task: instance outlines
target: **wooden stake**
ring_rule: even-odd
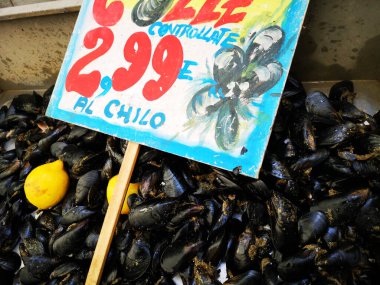
[[[114,192],[107,210],[99,237],[86,280],[86,285],[92,285],[100,283],[104,266],[107,256],[113,237],[117,223],[127,191],[128,187],[137,158],[140,147],[138,143],[129,142],[126,150],[116,183]]]

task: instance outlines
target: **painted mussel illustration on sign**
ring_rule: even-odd
[[[280,27],[276,26],[272,26],[262,30],[250,37],[248,46],[245,51],[241,47],[235,46],[225,49],[220,49],[216,54],[212,72],[213,78],[204,81],[206,85],[196,92],[189,103],[187,109],[187,115],[190,120],[189,125],[195,118],[197,123],[204,121],[211,118],[216,120],[215,131],[215,140],[218,146],[224,150],[229,150],[239,140],[239,126],[241,120],[250,119],[254,115],[248,106],[258,104],[257,99],[258,97],[271,89],[280,79],[283,73],[282,65],[276,59],[284,40],[284,33]],[[208,128],[214,126],[213,124],[208,124]]]
[[[185,129],[190,126],[194,129],[194,122],[201,126],[203,121],[207,123],[206,131],[215,126],[215,142],[220,149],[227,151],[233,147],[239,140],[239,128],[241,120],[249,119],[254,116],[248,106],[258,104],[256,99],[277,84],[283,74],[282,65],[276,59],[284,41],[284,32],[279,26],[269,26],[248,38],[248,46],[244,49],[238,46],[227,48],[221,48],[216,54],[210,78],[202,80],[205,85],[192,96],[187,108],[187,115],[189,122],[185,125]],[[140,0],[134,7],[132,13],[132,20],[139,26],[148,26],[160,19],[171,4],[173,0]],[[210,124],[210,120],[215,120],[217,124]]]
[[[135,24],[139,26],[148,26],[155,22],[162,17],[166,10],[172,2],[172,0],[140,0],[134,7],[132,11],[132,19]]]

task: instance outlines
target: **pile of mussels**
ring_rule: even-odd
[[[352,82],[344,81],[333,86],[328,97],[319,91],[306,94],[301,84],[290,77],[287,83],[259,180],[252,179],[148,148],[142,148],[132,180],[141,183],[139,195],[132,195],[127,199],[131,210],[130,215],[121,217],[106,261],[101,284],[175,284],[173,278],[186,285],[199,284],[232,284],[380,284],[377,272],[380,266],[380,132],[378,115],[372,117],[356,108],[352,103],[355,94]],[[43,95],[18,95],[9,106],[0,108],[0,143],[0,284],[82,284],[86,276],[107,207],[105,191],[109,179],[118,172],[126,148],[127,142],[93,131],[54,120],[44,116],[52,88]],[[61,158],[70,176],[70,189],[62,202],[48,210],[38,211],[26,200],[23,190],[24,179],[34,167]]]

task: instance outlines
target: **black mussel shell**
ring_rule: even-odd
[[[368,189],[362,189],[346,194],[336,195],[336,196],[321,201],[315,205],[311,207],[310,211],[320,211],[324,213],[328,219],[330,225],[332,226],[346,224],[355,218],[352,214],[360,208],[366,201],[369,193]]]
[[[316,152],[309,155],[306,155],[298,159],[291,167],[294,171],[304,170],[309,168],[314,167],[320,164],[324,161],[329,157],[330,153],[327,149],[320,149],[316,151]]]
[[[193,259],[204,245],[203,241],[190,242],[184,241],[180,241],[169,245],[163,252],[161,258],[161,268],[166,272],[171,274],[179,271],[187,267],[188,262]]]
[[[330,90],[329,96],[332,101],[337,102],[342,101],[353,100],[354,94],[354,86],[353,82],[348,80],[344,80],[333,85]]]
[[[136,280],[142,276],[147,270],[150,264],[151,260],[151,255],[149,245],[145,241],[140,239],[133,240],[133,242],[131,247],[126,255],[125,261],[123,265],[123,276],[127,278],[128,280],[132,281]]]
[[[223,256],[224,256],[227,246],[228,236],[228,234],[226,230],[222,231],[221,231],[210,241],[205,254],[205,260],[209,262],[214,265],[218,265],[221,261]]]
[[[268,188],[264,181],[260,180],[253,180],[246,183],[242,186],[243,190],[249,193],[254,197],[259,199],[263,201],[266,201],[271,198],[272,194],[272,190]]]
[[[163,171],[163,191],[166,195],[168,197],[174,198],[182,196],[182,195],[190,190],[190,186],[187,182],[183,173],[185,170],[180,167],[176,166],[172,163],[167,162],[164,164]]]
[[[227,268],[234,274],[239,274],[244,272],[250,269],[254,266],[255,258],[251,254],[250,249],[254,246],[255,242],[255,236],[252,231],[248,227],[244,232],[240,234],[235,245],[235,249],[232,254],[230,259],[227,260]]]
[[[78,142],[81,138],[82,137],[88,132],[89,132],[89,129],[78,126],[74,126],[69,133],[67,138],[67,142],[69,143],[73,143]]]
[[[37,114],[41,112],[42,102],[42,97],[36,93],[35,93],[31,95],[27,94],[22,94],[13,99],[12,105],[17,109],[15,110],[26,112],[26,113]]]
[[[246,214],[247,212],[248,221],[250,225],[255,227],[258,226],[263,226],[267,224],[268,220],[268,215],[267,210],[265,204],[264,204],[260,202],[249,201],[247,207]]]
[[[63,277],[71,273],[80,269],[80,267],[77,263],[73,262],[65,262],[56,267],[51,273],[50,275],[50,279],[58,278]]]
[[[95,191],[98,191],[99,186],[100,182],[100,176],[98,171],[96,170],[91,170],[80,177],[77,184],[75,192],[75,204],[79,205],[86,200],[87,197],[90,191],[91,191],[93,187]]]
[[[353,123],[348,121],[343,124],[337,125],[323,130],[320,134],[320,136],[318,140],[318,145],[323,146],[336,146],[348,141],[354,137],[358,134],[358,127]]]
[[[335,125],[341,121],[340,117],[338,113],[332,105],[326,95],[319,91],[309,92],[305,100],[306,109],[312,121],[327,124]]]
[[[37,278],[44,279],[48,278],[50,274],[56,266],[60,264],[61,261],[57,258],[53,257],[41,256],[32,256],[28,257],[24,257],[23,259],[25,266],[30,273],[35,277]]]
[[[23,257],[26,256],[33,256],[46,255],[47,252],[46,252],[44,244],[37,239],[35,238],[25,238],[27,239],[23,239],[19,246],[20,255]]]
[[[284,179],[286,180],[291,179],[291,176],[284,162],[280,160],[278,156],[274,154],[267,156],[265,165],[267,166],[269,174],[276,178],[280,179]]]
[[[161,180],[161,170],[159,169],[148,169],[142,174],[141,181],[140,191],[143,198],[154,197],[156,196],[158,191],[160,182]]]
[[[29,270],[26,266],[22,268],[21,267],[19,274],[19,278],[21,282],[21,284],[31,284],[29,285],[36,284],[40,284],[43,280],[34,276]]]
[[[306,277],[315,269],[315,264],[314,260],[316,256],[315,250],[310,249],[306,249],[291,256],[287,258],[278,264],[277,270],[281,278],[288,281],[296,281]]]
[[[300,148],[309,151],[315,151],[316,149],[316,140],[313,127],[311,121],[305,112],[300,113],[302,114],[297,114],[295,118],[291,128],[290,129],[291,136],[296,145]]]
[[[18,270],[21,264],[21,260],[19,256],[19,255],[14,252],[11,252],[7,253],[0,253],[0,268],[5,271],[9,272],[14,273]]]
[[[336,227],[328,227],[327,231],[323,237],[323,240],[325,244],[326,244],[328,248],[333,249],[331,248],[336,248],[338,245],[342,240],[342,236],[340,228]]]
[[[63,225],[68,225],[79,222],[92,216],[97,212],[95,211],[90,209],[85,206],[75,206],[63,214],[62,218],[59,222]]]
[[[59,256],[64,256],[79,251],[87,235],[88,225],[88,220],[85,220],[77,224],[73,224],[64,232],[58,237],[54,241],[52,247],[54,253]]]
[[[258,272],[254,270],[250,270],[248,271],[243,273],[235,276],[229,279],[225,282],[224,281],[223,285],[257,285],[261,284],[261,274]]]
[[[339,157],[330,156],[321,166],[322,170],[323,169],[324,173],[328,173],[334,177],[349,177],[353,175],[354,173],[351,167],[352,166],[350,162]]]
[[[324,213],[318,211],[316,212],[310,212],[302,216],[298,221],[298,231],[300,235],[300,239],[302,244],[308,244],[317,241],[326,231],[328,227],[328,220]]]
[[[378,196],[371,198],[364,204],[360,210],[356,219],[356,224],[359,231],[361,232],[371,240],[376,242],[380,242],[380,199]]]
[[[270,224],[272,232],[272,237],[274,246],[280,251],[284,251],[285,252],[293,250],[298,241],[298,210],[296,206],[289,200],[284,197],[280,194],[275,191],[272,197],[267,203],[267,206],[270,218]]]
[[[379,177],[380,171],[380,162],[375,159],[371,159],[373,160],[361,161],[355,161],[351,164],[355,172],[359,175],[365,177]]]
[[[193,218],[194,217],[198,216],[203,212],[204,208],[204,206],[190,203],[188,204],[184,204],[177,208],[176,213],[170,220],[167,225],[168,228],[175,228],[187,222]]]
[[[19,228],[19,233],[21,238],[23,239],[27,238],[31,238],[34,236],[35,232],[35,226],[34,219],[29,215],[27,215],[23,220],[23,221]]]
[[[63,154],[64,150],[68,145],[67,143],[63,142],[54,142],[50,147],[50,151],[53,156],[57,158]]]
[[[360,248],[354,245],[351,245],[346,247],[338,249],[335,250],[323,257],[319,258],[316,264],[318,266],[332,268],[347,267],[353,267],[357,265],[358,265],[362,258],[362,254]]]
[[[261,264],[262,277],[264,284],[281,284],[284,282],[283,281],[280,277],[277,270],[277,266],[274,261],[269,258],[266,258],[262,259]]]
[[[179,202],[175,200],[169,199],[162,200],[158,199],[152,199],[139,204],[132,206],[131,210],[128,216],[129,221],[131,226],[135,228],[142,229],[150,229],[159,228],[165,226],[170,219],[175,215],[175,209]]]
[[[203,215],[208,226],[212,227],[216,222],[220,214],[221,209],[221,205],[214,199],[206,199],[203,204],[204,208],[204,212]]]

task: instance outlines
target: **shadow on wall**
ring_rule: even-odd
[[[300,44],[297,49],[293,64],[292,63],[291,71],[297,79],[304,81],[315,81],[353,79],[360,80],[380,80],[380,34],[366,41],[363,47],[358,52],[356,59],[355,67],[349,71],[343,66],[338,63],[327,65],[313,59],[314,53],[324,52],[319,49],[318,44],[314,41],[310,34],[304,32],[301,36]]]

